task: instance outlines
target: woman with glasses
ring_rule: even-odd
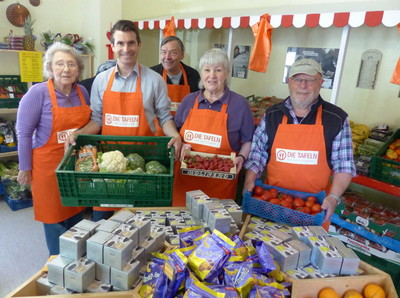
[[[91,110],[90,110],[88,93],[85,88],[76,83],[84,67],[82,60],[74,48],[57,41],[45,52],[43,67],[44,76],[49,80],[33,85],[21,100],[18,110],[17,117],[18,154],[20,171],[17,179],[20,184],[25,185],[31,184],[33,198],[34,216],[36,220],[44,223],[45,236],[50,255],[59,254],[59,236],[82,219],[84,207],[66,207],[62,205],[55,172],[56,168],[64,156],[64,143],[70,133],[86,124],[90,119]]]
[[[341,196],[351,182],[352,177],[356,174],[354,165],[351,132],[347,113],[340,108],[323,100],[319,93],[323,82],[321,66],[313,59],[302,59],[295,62],[290,69],[288,85],[290,96],[284,101],[268,108],[265,115],[254,133],[249,158],[245,165],[247,169],[244,190],[253,191],[255,178],[260,178],[262,172],[266,169],[267,177],[265,182],[270,185],[308,193],[317,193],[325,189],[327,195],[321,207],[326,210],[324,223],[328,223]]]

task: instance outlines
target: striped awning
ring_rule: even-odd
[[[348,25],[352,27],[359,27],[363,25],[374,27],[381,24],[388,27],[397,26],[400,22],[400,10],[393,10],[389,11],[350,12],[334,13],[306,14],[282,15],[270,15],[270,24],[275,28],[282,27],[287,28],[292,26],[296,28],[307,27],[314,27],[318,26],[325,28],[332,26],[341,27]],[[205,18],[179,19],[175,20],[176,29],[180,29],[229,28],[250,27],[259,21],[261,16],[239,16],[235,17],[223,17]],[[140,30],[153,29],[164,29],[165,25],[168,20],[150,20],[146,21],[136,21],[135,23]]]

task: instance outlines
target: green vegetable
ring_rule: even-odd
[[[90,158],[87,159],[79,163],[78,166],[77,171],[80,172],[91,172],[93,168],[93,160]]]
[[[133,170],[134,170],[140,167],[141,168],[143,169],[145,166],[145,161],[143,157],[136,153],[131,153],[126,156],[128,163],[128,167]]]
[[[0,163],[0,177],[4,177],[5,172],[6,174],[7,168],[3,162],[1,160]]]
[[[148,161],[150,162],[146,163],[146,173],[149,174],[167,174],[168,172],[166,167],[157,161]]]

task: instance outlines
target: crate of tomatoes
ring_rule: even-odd
[[[278,222],[284,223],[295,226],[322,225],[323,220],[325,215],[325,211],[321,209],[321,205],[326,195],[325,191],[322,191],[317,194],[301,192],[263,184],[260,180],[256,180],[253,192],[246,191],[244,195],[242,208],[244,212],[255,215]]]
[[[224,179],[231,180],[235,179],[236,175],[236,166],[234,165],[234,161],[236,157],[236,153],[232,151],[231,155],[224,155],[212,154],[200,152],[192,151],[190,149],[186,149],[184,155],[184,157],[181,163],[181,174],[186,175],[201,177]]]

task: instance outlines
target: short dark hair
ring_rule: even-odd
[[[185,50],[183,42],[178,37],[174,36],[169,36],[165,38],[161,43],[161,47],[165,45],[167,43],[173,41],[177,41],[177,42],[182,53],[184,53],[184,49]]]
[[[119,31],[126,32],[132,31],[136,34],[137,40],[137,41],[140,45],[141,41],[139,31],[139,30],[135,24],[132,21],[128,20],[119,20],[112,28],[110,32],[110,41],[113,45],[114,43],[114,35],[115,31]]]

